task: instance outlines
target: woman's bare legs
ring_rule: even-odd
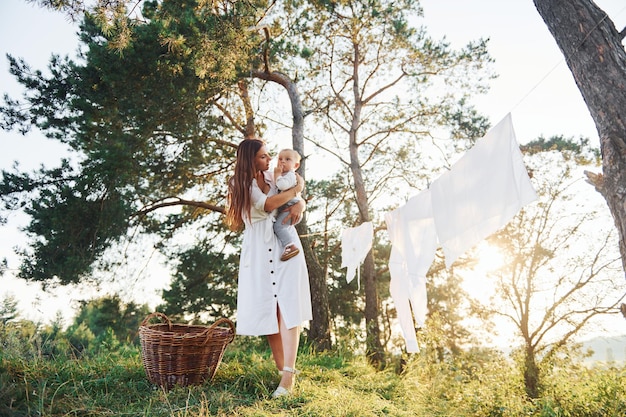
[[[299,325],[288,330],[278,309],[279,333],[267,336],[268,342],[270,346],[275,363],[278,369],[281,370],[286,367],[295,369],[299,340],[300,330]],[[283,372],[279,386],[290,390],[294,384],[294,372]]]
[[[280,333],[275,333],[277,334],[268,335],[267,338],[272,354],[274,360],[277,368],[282,371],[284,364],[284,355],[283,351],[281,335]]]

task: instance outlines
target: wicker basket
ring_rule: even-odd
[[[142,360],[149,381],[166,389],[170,389],[176,385],[183,386],[200,384],[205,381],[212,379],[222,359],[223,354],[227,345],[232,342],[235,336],[235,327],[229,319],[221,318],[209,327],[197,325],[173,324],[165,314],[156,312],[149,315],[144,319],[139,328],[139,334],[141,346]],[[149,320],[155,317],[162,319],[166,323],[148,324]],[[219,327],[220,324],[227,324],[229,328]]]

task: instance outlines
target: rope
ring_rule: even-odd
[[[569,55],[571,56],[561,58],[530,90],[511,108],[508,113],[511,113],[516,108],[533,92],[546,80],[562,63],[567,62],[577,53],[592,33],[595,30],[608,18],[608,14],[605,12],[604,16],[589,30],[583,39],[575,48],[573,53]],[[621,15],[626,10],[626,6],[615,15],[617,17]]]
[[[299,235],[301,237],[310,237],[315,236],[328,235],[333,233],[337,231],[341,231],[345,228],[342,226],[338,227],[337,227],[329,229],[325,231],[318,232],[305,234]]]

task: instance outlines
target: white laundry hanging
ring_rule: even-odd
[[[352,281],[357,274],[357,282],[359,290],[360,288],[360,277],[359,266],[365,259],[372,246],[373,236],[373,222],[365,222],[356,227],[344,229],[342,233],[342,261],[341,268],[347,267],[346,276],[348,284]]]
[[[391,277],[390,286],[390,292],[396,308],[401,329],[405,340],[407,352],[411,353],[419,351],[414,327],[422,327],[425,322],[427,311],[426,275],[434,258],[437,247],[437,236],[432,211],[430,190],[426,190],[411,198],[405,205],[391,212],[386,213],[385,219],[392,247],[389,262],[389,269]]]
[[[454,261],[466,251],[502,227],[525,205],[535,200],[537,196],[526,170],[512,124],[511,114],[507,114],[504,119],[495,126],[456,162],[451,169],[433,182],[431,186],[433,212],[439,241],[444,251],[446,266],[450,267]]]
[[[403,206],[385,215],[392,248],[389,263],[391,278],[390,291],[395,303],[408,352],[417,351],[417,343],[413,321],[419,326],[423,325],[427,311],[426,274],[432,262],[438,243],[442,246],[447,268],[467,250],[502,227],[525,205],[535,200],[537,196],[524,165],[512,124],[511,115],[507,114],[504,119],[488,132],[446,173],[433,182],[430,188],[413,197]]]

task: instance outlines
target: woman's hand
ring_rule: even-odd
[[[301,200],[284,210],[290,212],[285,218],[282,223],[287,224],[295,225],[299,223],[302,219],[303,213],[306,206],[305,201]]]

